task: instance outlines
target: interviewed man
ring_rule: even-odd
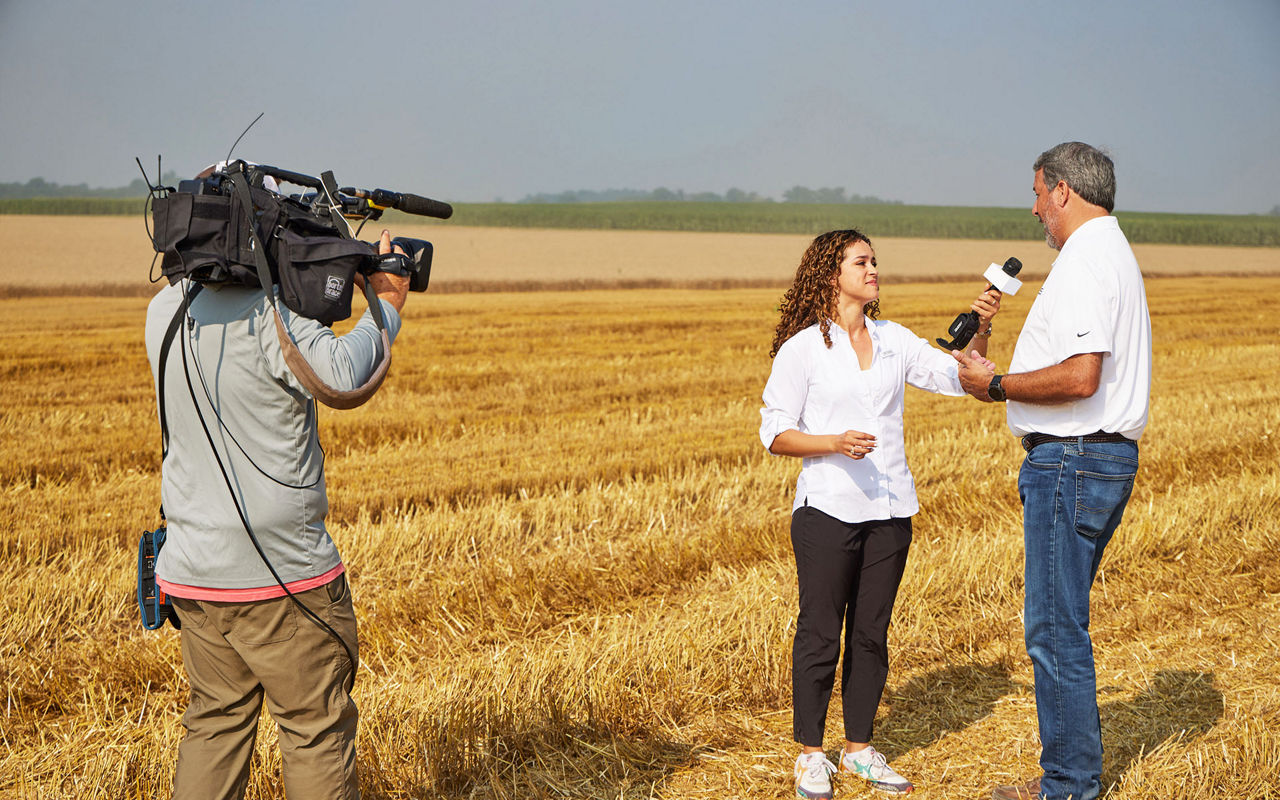
[[[1027,451],[1017,482],[1023,510],[1025,553],[1025,643],[1033,664],[1043,775],[1020,785],[995,787],[995,800],[1093,800],[1101,790],[1102,747],[1091,636],[1089,595],[1103,552],[1120,522],[1138,467],[1138,442],[1147,423],[1152,363],[1151,327],[1142,276],[1132,250],[1113,215],[1115,182],[1112,159],[1089,145],[1068,141],[1045,152],[1034,162],[1034,214],[1043,225],[1049,246],[1060,251],[1025,321],[1007,374],[996,374],[992,364],[974,354],[955,353],[964,389],[981,401],[1006,402],[1008,425]]]
[[[169,440],[160,480],[169,536],[156,564],[157,583],[171,598],[181,625],[181,653],[190,688],[172,794],[181,800],[234,800],[244,795],[263,700],[278,726],[285,794],[291,800],[359,798],[355,748],[357,710],[350,696],[358,659],[356,622],[342,560],[324,525],[328,505],[315,402],[286,362],[272,303],[263,289],[237,285],[195,285],[185,278],[161,290],[149,304],[145,339]],[[319,322],[280,307],[282,327],[324,382],[343,391],[365,384],[383,358],[384,340],[368,310],[349,333],[339,336]],[[384,271],[364,277],[377,295],[389,342],[398,331],[410,279]],[[381,254],[393,253],[390,237],[384,230],[378,249]]]

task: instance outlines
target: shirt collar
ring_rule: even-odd
[[[879,341],[879,325],[877,321],[864,314],[864,323],[866,328],[874,341]],[[831,327],[841,331],[845,334],[845,339],[847,342],[847,330],[840,327],[834,320],[828,319]]]
[[[1071,235],[1061,248],[1058,258],[1054,259],[1054,264],[1073,247],[1082,246],[1084,241],[1095,235],[1102,235],[1105,231],[1118,229],[1118,219],[1111,215],[1107,215],[1090,219],[1080,225]]]

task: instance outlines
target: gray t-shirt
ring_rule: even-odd
[[[328,509],[315,406],[310,395],[286,366],[268,299],[259,288],[206,286],[192,301],[187,319],[169,349],[164,391],[170,445],[162,467],[161,496],[167,519],[167,540],[157,563],[157,576],[167,583],[214,589],[249,589],[277,584],[246,532],[223,475],[223,468],[264,552],[285,583],[315,578],[337,567],[342,561],[323,523]],[[351,331],[340,337],[319,322],[296,315],[281,303],[279,308],[286,327],[315,372],[331,387],[351,390],[366,382],[382,357],[381,337],[368,310]],[[148,306],[146,345],[154,382],[158,382],[158,362],[163,336],[182,301],[183,282],[161,289]],[[394,339],[402,321],[392,306],[384,301],[382,306],[389,337]]]

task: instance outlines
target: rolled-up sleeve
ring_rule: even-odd
[[[958,378],[958,364],[950,353],[934,348],[924,339],[916,336],[904,327],[901,332],[903,336],[902,348],[906,355],[906,383],[923,390],[949,396],[963,396],[965,392]]]
[[[761,410],[761,424],[759,432],[761,442],[768,451],[777,435],[787,430],[799,429],[801,415],[806,399],[808,384],[806,366],[799,348],[790,346],[794,339],[785,343],[774,359],[770,376],[763,393],[764,406]]]
[[[383,357],[381,335],[370,311],[366,310],[352,330],[340,336],[319,322],[296,314],[280,303],[281,318],[300,352],[321,380],[339,391],[350,391],[364,384],[374,372]],[[306,390],[285,363],[276,334],[270,306],[265,305],[260,332],[262,347],[279,378],[300,391]],[[390,303],[380,299],[389,340],[393,342],[401,326],[400,316]]]

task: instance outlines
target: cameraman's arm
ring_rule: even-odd
[[[352,390],[366,382],[383,358],[381,337],[371,313],[367,310],[350,332],[337,337],[331,329],[313,320],[296,315],[283,304],[279,304],[286,326],[301,353],[324,383],[338,390]],[[383,272],[376,272],[367,277],[381,304],[389,338],[393,343],[401,326],[400,310],[404,305],[410,282],[409,278]],[[285,363],[275,334],[273,321],[265,318],[261,330],[261,343],[277,377],[297,389],[306,391]],[[380,255],[392,252],[389,233],[384,230],[379,246]],[[357,284],[363,289],[362,275],[356,274]]]
[[[322,381],[337,391],[350,391],[364,384],[374,372],[383,357],[382,339],[371,313],[366,310],[352,330],[338,337],[331,329],[312,319],[302,317],[280,302],[279,310],[289,334],[303,357]],[[265,309],[258,339],[276,377],[296,389],[306,391],[285,362],[282,349],[276,335],[275,324],[269,309]],[[390,300],[380,299],[389,340],[394,341],[401,326],[401,320]]]

